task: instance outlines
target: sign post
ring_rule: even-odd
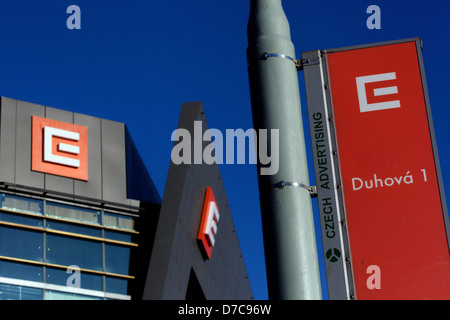
[[[290,39],[289,25],[280,0],[250,0],[250,13],[247,32],[248,36],[247,61],[254,130],[266,129],[279,131],[279,140],[273,143],[270,138],[266,150],[279,150],[279,170],[271,175],[258,174],[258,180],[269,299],[278,300],[322,299],[317,251],[305,143],[301,115],[297,63],[295,57],[295,49]],[[258,161],[258,170],[268,166],[261,161]]]
[[[324,248],[330,299],[450,299],[450,286],[449,223],[443,188],[421,53],[421,39],[407,39],[399,41],[338,49],[306,52],[302,55],[308,103]]]

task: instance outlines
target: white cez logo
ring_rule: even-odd
[[[43,160],[49,162],[55,163],[77,168],[80,166],[80,160],[71,158],[53,154],[52,148],[53,142],[53,137],[58,137],[74,141],[80,141],[80,133],[50,127],[46,126],[44,129],[44,151]],[[57,144],[58,151],[65,152],[71,154],[77,155],[81,152],[79,146],[63,143],[61,142]]]
[[[389,80],[396,80],[396,72],[391,72],[387,73],[357,77],[356,78],[357,89],[360,108],[360,112],[365,112],[381,110],[397,108],[400,108],[400,101],[398,100],[374,103],[369,104],[367,101],[367,97],[365,85],[368,83],[379,82]],[[386,95],[397,94],[398,90],[397,86],[392,86],[390,87],[377,88],[373,90],[374,96],[382,96]]]
[[[206,228],[206,237],[211,247],[213,247],[215,243],[215,236],[217,232],[217,224],[219,220],[220,216],[216,205],[215,202],[211,202],[210,209],[208,213],[208,218]]]

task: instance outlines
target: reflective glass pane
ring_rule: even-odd
[[[62,204],[49,202],[47,200],[46,205],[46,210],[45,214],[49,216],[76,221],[93,224],[100,225],[100,219],[101,215],[100,211],[94,210]]]
[[[46,223],[46,228],[57,230],[74,233],[98,237],[102,238],[102,230],[100,229],[81,226],[74,224],[62,223],[62,222],[47,220]]]
[[[99,275],[92,274],[80,271],[79,276],[79,280],[80,288],[95,290],[99,291],[103,291],[103,276]],[[72,272],[67,273],[67,271],[63,269],[50,268],[46,268],[46,282],[53,284],[66,286],[68,281],[70,277],[75,274]],[[72,284],[75,282],[71,282]]]
[[[43,210],[43,200],[33,199],[25,197],[7,194],[1,193],[0,194],[1,207],[5,209],[23,212],[28,213],[42,214]]]
[[[121,294],[125,294],[125,296],[128,292],[127,293],[128,280],[126,279],[116,278],[110,277],[106,277],[105,282],[106,288],[106,292]]]
[[[131,234],[121,232],[117,232],[105,230],[104,232],[106,240],[107,239],[108,239],[126,242],[131,242]]]
[[[103,298],[90,296],[71,293],[56,291],[50,290],[46,290],[45,293],[45,300],[103,300],[101,299]]]
[[[110,227],[121,229],[134,231],[134,221],[133,217],[117,214],[112,213],[104,212],[103,217],[103,225]]]
[[[42,219],[29,217],[24,215],[7,213],[4,212],[0,212],[0,220],[2,221],[15,223],[38,227],[42,227],[43,223]]]
[[[130,251],[130,247],[118,246],[109,244],[105,244],[105,270],[106,272],[119,274],[128,275],[129,269]]]
[[[46,262],[56,264],[68,266],[72,265],[76,265],[83,269],[88,269],[102,271],[102,244],[98,242],[66,237],[47,234],[46,241]]]
[[[18,279],[31,281],[42,282],[43,280],[43,267],[41,266],[32,265],[14,262],[8,261],[0,261],[0,276],[3,277],[14,278]]]
[[[42,262],[43,260],[43,233],[15,228],[4,227],[0,226],[0,255],[17,258],[37,261]]]
[[[0,283],[0,300],[43,300],[43,290],[41,289],[26,287],[6,284]]]

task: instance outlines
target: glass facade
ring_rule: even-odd
[[[134,229],[136,216],[125,212],[113,212],[89,206],[74,205],[42,198],[30,197],[0,192],[0,300],[18,299],[29,300],[94,299],[130,299],[128,292],[128,282],[134,278],[129,269],[131,250],[138,245],[132,242],[133,235],[138,234]],[[69,267],[77,269],[79,273],[73,271]]]

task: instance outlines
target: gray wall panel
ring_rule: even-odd
[[[126,197],[127,192],[126,187],[126,166],[125,145],[125,127],[123,123],[102,119],[101,121],[102,155],[102,168],[103,200],[129,205],[130,201]]]
[[[15,184],[15,154],[16,132],[16,105],[17,101],[9,98],[1,97],[0,133],[0,181]]]
[[[94,201],[109,202],[129,206],[139,206],[140,201],[127,199],[127,169],[126,162],[127,156],[125,124],[119,122],[107,120],[68,111],[3,97],[1,97],[0,112],[0,182],[13,184],[58,194],[63,196],[88,198]],[[88,157],[89,175],[88,182],[35,171],[31,171],[32,149],[32,115],[55,120],[84,126],[88,128],[88,142],[89,148]],[[131,176],[128,182],[134,185],[141,182],[135,180],[143,169],[143,174],[147,176],[145,165],[142,165],[134,171],[135,176]],[[144,184],[144,188],[149,188],[149,192],[156,192],[149,177],[149,185]]]
[[[36,115],[41,117],[45,117],[45,107],[43,106],[26,102],[17,100],[17,115],[16,124],[17,128],[16,133],[16,163],[15,170],[16,184],[29,186],[36,188],[44,189],[44,175],[43,173],[31,171],[31,131],[32,115]]]
[[[128,201],[130,201],[130,205],[132,206],[139,207],[140,205],[140,201],[131,199]]]
[[[61,192],[68,194],[74,194],[74,184],[73,179],[70,179],[50,174],[45,174],[45,189],[49,191]],[[51,119],[61,121],[68,123],[73,123],[73,112],[65,111],[66,110],[57,109],[49,107],[45,107],[45,117]]]
[[[144,292],[143,299],[185,299],[187,291],[190,272],[194,270],[206,299],[252,299],[252,293],[240,247],[236,234],[225,190],[218,165],[196,164],[186,164],[176,165],[171,162],[167,179],[156,233]],[[199,230],[206,188],[212,187],[220,213],[215,243],[210,260],[204,258],[197,242],[197,234]],[[203,131],[208,128],[201,102],[183,104],[178,127],[188,129],[193,135],[193,124],[195,120],[203,120]]]
[[[74,115],[74,124],[80,125],[88,127],[88,139],[89,151],[88,155],[89,167],[89,181],[74,180],[74,194],[78,196],[102,199],[102,190],[101,149],[101,120],[98,118],[76,113]]]

